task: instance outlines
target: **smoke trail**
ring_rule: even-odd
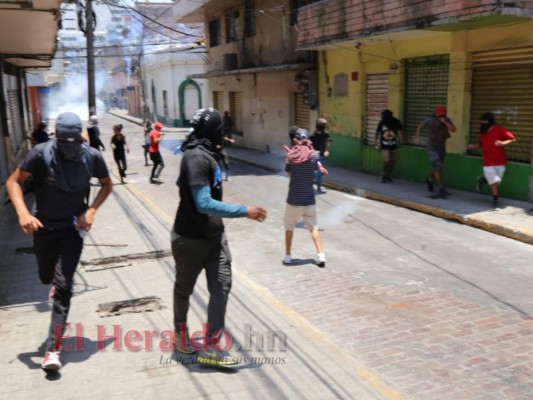
[[[356,200],[349,200],[343,203],[335,204],[325,212],[318,211],[318,224],[320,228],[329,228],[341,226],[348,217],[349,216],[356,213],[358,206],[356,203]]]

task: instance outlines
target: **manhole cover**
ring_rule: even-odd
[[[139,298],[126,300],[106,303],[99,304],[97,312],[99,313],[101,317],[115,316],[127,313],[131,313],[148,312],[158,310],[164,308],[161,303],[161,299],[156,296],[150,296]]]

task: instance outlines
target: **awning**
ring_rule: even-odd
[[[20,1],[0,0],[0,55],[9,63],[22,68],[32,69],[49,68],[56,49],[56,44],[61,0],[35,0]]]

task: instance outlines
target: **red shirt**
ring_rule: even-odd
[[[159,142],[156,142],[157,139],[160,139],[161,135],[159,131],[155,129],[151,131],[149,138],[150,144],[149,142],[149,147],[148,151],[151,153],[158,153],[159,151]]]
[[[483,166],[498,166],[507,164],[507,160],[504,148],[503,146],[497,147],[494,142],[498,140],[503,141],[515,139],[514,135],[504,127],[500,125],[494,125],[486,132],[481,134],[479,138],[479,143],[483,150],[482,157],[482,162]]]

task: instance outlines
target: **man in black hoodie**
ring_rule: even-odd
[[[174,289],[174,323],[176,338],[175,342],[176,350],[185,354],[193,354],[198,351],[197,362],[205,365],[224,366],[233,366],[239,363],[226,351],[231,344],[231,339],[225,331],[225,310],[231,286],[231,256],[224,230],[223,217],[230,218],[246,217],[261,222],[265,220],[268,211],[259,207],[226,203],[222,201],[222,175],[217,158],[220,154],[215,150],[222,142],[222,121],[219,111],[212,108],[197,110],[191,122],[191,132],[181,148],[183,154],[178,181],[180,200],[171,236],[172,250],[176,266],[176,277]],[[191,342],[188,334],[187,317],[190,296],[193,292],[197,277],[205,268],[210,296],[208,307],[208,316],[204,331],[207,336],[203,338],[203,343]]]

